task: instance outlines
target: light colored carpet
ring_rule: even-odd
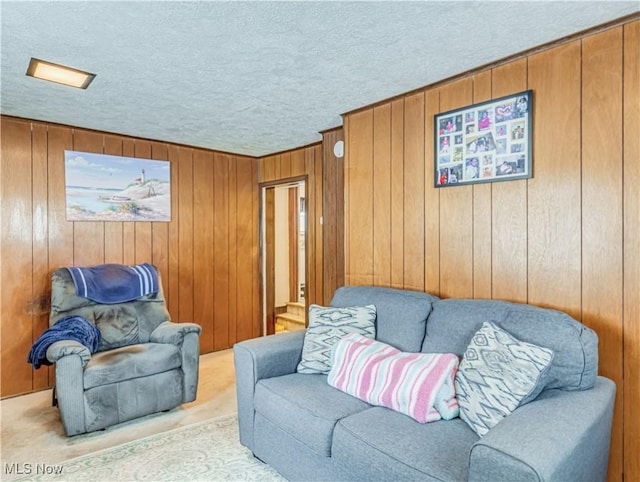
[[[13,478],[2,480],[29,481],[140,481],[285,481],[275,470],[253,457],[250,451],[239,444],[236,414],[204,421],[147,437],[60,463],[39,466],[34,464],[16,467],[23,475],[13,472]]]

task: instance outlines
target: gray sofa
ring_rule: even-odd
[[[256,457],[270,465],[289,480],[336,480],[543,481],[585,481],[606,479],[615,388],[611,380],[597,375],[597,336],[593,331],[561,312],[515,303],[485,300],[440,299],[425,293],[374,287],[344,287],[337,290],[330,305],[337,307],[376,305],[376,339],[404,351],[463,354],[472,336],[484,321],[491,321],[521,340],[552,349],[554,358],[545,378],[545,388],[535,400],[519,407],[481,438],[461,419],[420,424],[407,416],[384,407],[374,406],[327,385],[327,375],[296,373],[302,353],[304,330],[244,341],[234,346],[240,440]]]

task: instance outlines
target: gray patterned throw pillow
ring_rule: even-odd
[[[478,435],[482,436],[518,407],[524,399],[544,388],[539,382],[546,370],[550,367],[554,355],[551,350],[518,340],[508,333],[492,323],[485,322],[475,334],[465,352],[455,379],[455,387],[460,409],[460,416]]]
[[[309,309],[309,325],[304,340],[302,358],[297,367],[298,373],[311,374],[327,374],[331,367],[331,353],[333,345],[339,340],[350,333],[357,333],[374,340],[375,333],[376,307],[372,305],[357,307],[346,307],[342,308],[324,307],[312,304]]]

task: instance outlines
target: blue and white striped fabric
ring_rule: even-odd
[[[139,265],[129,266],[118,264],[106,264],[89,267],[67,267],[75,284],[77,296],[83,297],[99,303],[110,304],[128,302],[149,294],[159,291],[158,275],[154,266],[148,263],[144,263]]]

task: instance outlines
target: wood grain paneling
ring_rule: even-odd
[[[169,244],[173,249],[169,249],[168,268],[168,280],[164,281],[165,287],[165,295],[169,311],[173,318],[179,317],[180,279],[179,275],[180,259],[180,250],[175,248],[179,246],[180,234],[180,225],[179,220],[180,216],[179,177],[179,150],[178,146],[168,145],[167,156],[170,163],[172,212],[170,223],[168,225],[168,236]]]
[[[255,162],[251,162],[252,167],[251,174],[252,184],[251,182],[252,198],[252,217],[253,223],[252,227],[245,226],[245,229],[250,229],[252,236],[251,265],[255,270],[255,264],[260,261],[260,235],[259,230],[260,208],[260,191],[254,187],[259,185],[259,176],[260,164]],[[252,276],[253,281],[252,286],[252,313],[254,318],[259,320],[257,324],[252,320],[252,336],[256,337],[263,334],[262,318],[260,316],[262,312],[262,299],[260,293],[260,269],[257,276]]]
[[[194,319],[201,319],[213,313],[215,308],[214,285],[214,274],[211,267],[215,266],[214,249],[214,194],[211,188],[214,183],[214,176],[213,153],[197,149],[193,156],[193,213],[195,229],[193,235],[193,247],[196,259],[193,268],[193,284],[196,289],[194,295]],[[214,350],[214,324],[208,324],[203,326],[200,340],[200,346],[203,351],[208,352]]]
[[[404,110],[405,106],[404,99],[399,99],[391,103],[391,137],[390,141],[391,157],[390,171],[391,189],[390,218],[391,226],[391,251],[390,255],[391,269],[391,287],[400,288],[404,286],[404,208],[404,137],[405,121]],[[350,188],[347,182],[346,189]]]
[[[323,171],[323,187],[322,191],[323,213],[323,223],[322,227],[323,235],[323,296],[320,303],[325,305],[329,304],[336,289],[344,284],[344,199],[344,155],[341,159],[334,155],[334,147],[337,141],[344,141],[344,130],[341,128],[323,133],[322,153]]]
[[[440,295],[440,189],[435,188],[434,175],[435,171],[434,156],[434,142],[433,138],[434,126],[434,115],[438,113],[440,103],[439,90],[433,89],[425,92],[425,203],[425,264],[424,268],[425,278],[425,291],[436,295]]]
[[[623,386],[622,318],[623,266],[622,225],[623,220],[622,187],[622,26],[582,39],[582,168],[581,172],[582,190],[582,321],[596,331],[599,337],[600,373],[616,381],[618,388]],[[623,390],[617,390],[616,398],[609,473],[616,479],[621,478],[623,468],[621,455],[623,448],[622,432]]]
[[[388,225],[389,210],[375,200],[378,192],[385,199],[384,185],[377,179],[386,168],[387,151],[391,150],[391,211],[390,287],[415,288],[424,272],[424,290],[442,297],[470,297],[512,300],[562,310],[594,329],[599,337],[599,372],[615,381],[617,386],[608,480],[640,480],[640,463],[637,455],[640,448],[640,252],[640,51],[640,22],[636,20],[562,43],[469,75],[346,114],[344,119],[347,147],[345,191],[348,195],[346,279],[352,284],[370,284],[367,268],[385,266],[386,232],[376,227]],[[433,187],[433,115],[476,102],[480,102],[529,89],[533,89],[533,179],[437,189]],[[423,157],[424,203],[397,202],[422,187],[413,183],[417,166],[414,156]],[[412,129],[414,121],[422,122],[411,103],[417,96],[424,96],[424,127],[419,133]],[[413,250],[420,242],[424,247],[424,262],[412,267]],[[423,215],[425,234],[417,234],[408,227]],[[383,237],[370,248],[371,223]],[[391,109],[390,130],[384,114]],[[423,154],[414,148],[423,142]],[[388,279],[386,275],[372,281]]]
[[[623,115],[624,157],[623,173],[624,180],[623,189],[624,235],[623,242],[624,255],[623,328],[624,337],[623,346],[624,362],[623,371],[624,384],[623,401],[623,417],[624,474],[625,480],[640,480],[640,458],[632,454],[640,454],[640,356],[640,188],[640,91],[640,20],[624,26],[624,40]]]
[[[264,256],[264,264],[266,272],[264,274],[264,285],[275,287],[275,193],[275,189],[267,189],[264,194],[264,202],[263,206],[265,223],[264,230],[264,251],[261,255]],[[264,299],[264,311],[263,316],[265,320],[265,334],[270,335],[275,333],[275,289],[269,289],[265,288]]]
[[[229,244],[228,240],[229,218],[229,160],[226,155],[215,153],[214,158],[214,177],[215,181],[214,190],[214,254],[216,261],[214,273],[214,297],[217,305],[214,315],[215,319],[214,348],[219,349],[228,346],[229,330],[228,320],[230,310],[227,302],[229,295]]]
[[[237,320],[238,286],[237,260],[239,255],[237,245],[238,229],[237,220],[238,216],[237,205],[237,165],[230,156],[227,156],[228,160],[228,223],[227,234],[228,250],[227,255],[229,260],[228,269],[228,294],[227,305],[229,306],[228,315],[228,323],[227,346],[230,346],[235,340]]]
[[[424,218],[425,164],[424,160],[425,152],[424,138],[425,110],[424,92],[405,97],[404,112],[404,184],[403,191],[404,233],[403,231],[404,251],[403,269],[404,273],[404,286],[409,289],[424,291],[425,287],[424,266],[424,229],[425,223]]]
[[[314,216],[309,218],[308,224],[313,223],[314,229],[309,235],[313,237],[308,244],[308,249],[312,249],[313,257],[313,264],[307,274],[307,279],[311,285],[310,289],[313,289],[314,294],[311,298],[315,304],[324,298],[323,273],[323,260],[324,256],[323,247],[323,228],[322,224],[323,214],[323,173],[322,150],[321,145],[315,145],[311,150],[313,157],[314,176],[311,183],[314,193],[312,207],[311,211]]]
[[[306,170],[305,161],[305,149],[296,149],[290,153],[290,164],[291,162],[290,171],[290,177],[298,177],[304,175]]]
[[[375,214],[373,221],[373,285],[390,286],[391,282],[391,153],[391,107],[389,103],[373,109],[373,210]]]
[[[492,184],[492,231],[493,235],[492,252],[492,297],[518,302],[527,302],[527,180],[508,182],[497,182]],[[498,67],[492,71],[492,98],[527,90],[527,58]]]
[[[3,281],[0,297],[2,320],[2,336],[0,344],[2,351],[2,390],[12,394],[32,390],[32,369],[26,362],[26,357],[32,342],[32,317],[27,307],[33,298],[33,283],[32,254],[33,230],[31,147],[31,124],[11,120],[3,123],[1,131],[2,177],[2,208],[3,212],[1,237],[3,258],[0,271]]]
[[[32,196],[33,228],[33,240],[32,258],[44,261],[38,264],[33,264],[32,292],[33,296],[29,306],[29,310],[32,316],[32,341],[35,342],[37,338],[37,333],[41,333],[49,327],[49,304],[48,294],[50,287],[48,264],[48,248],[47,171],[48,158],[47,153],[47,130],[45,125],[35,123],[32,127]],[[41,369],[32,371],[34,389],[48,387],[50,378],[53,373],[53,369],[49,367],[42,367]]]
[[[563,125],[561,130],[550,122],[536,122],[534,134],[534,177],[528,181],[528,300],[533,304],[553,308],[560,308],[580,320],[581,294],[580,290],[581,254],[581,186],[579,182],[567,182],[567,179],[579,179],[581,166],[580,125],[580,97],[581,45],[579,41],[529,57],[528,86],[534,93],[534,112],[537,119],[558,119],[557,125]]]
[[[178,169],[179,173],[178,180],[178,207],[179,217],[178,221],[179,231],[178,243],[177,247],[179,264],[178,274],[179,280],[179,318],[183,320],[193,320],[193,300],[194,283],[193,278],[194,254],[193,246],[194,232],[194,218],[193,214],[194,192],[193,161],[193,149],[180,147],[178,154]],[[136,250],[140,245],[138,238],[138,231],[136,231]],[[218,349],[226,345],[226,338],[225,343],[217,347]]]
[[[278,177],[281,178],[287,178],[291,177],[292,166],[291,163],[291,152],[284,152],[278,156],[279,158],[280,171]]]
[[[491,299],[492,295],[492,215],[493,192],[491,183],[473,185],[472,191],[473,217],[473,298]],[[492,85],[492,71],[476,74],[473,79],[473,102],[478,103],[492,99],[491,91]]]
[[[473,296],[473,186],[460,186],[449,188],[439,188],[440,202],[440,242],[440,295],[444,297],[460,297],[469,298]],[[440,111],[447,111],[472,103],[473,84],[471,79],[464,79],[440,88]]]
[[[257,159],[224,154],[163,143],[2,116],[0,120],[1,139],[2,225],[0,275],[5,281],[0,288],[0,310],[2,381],[1,396],[5,397],[49,387],[53,384],[52,369],[44,367],[35,372],[25,360],[32,344],[48,326],[51,273],[60,266],[97,264],[108,262],[132,264],[152,261],[161,273],[172,319],[177,322],[193,321],[204,327],[200,353],[230,347],[237,340],[260,335],[258,280],[258,236]],[[171,162],[172,222],[66,222],[64,149],[166,160]],[[215,240],[224,253],[214,257]],[[214,299],[214,275],[217,289],[224,294]],[[215,167],[214,157],[224,161]]]
[[[258,230],[256,223],[257,217],[257,210],[254,206],[253,192],[256,191],[257,182],[253,179],[253,166],[255,162],[249,159],[238,159],[236,163],[237,187],[236,193],[237,199],[237,235],[236,239],[237,253],[235,260],[237,268],[237,317],[235,339],[239,341],[251,338],[259,335],[259,327],[254,323],[254,319],[258,317],[254,305],[249,300],[253,292],[253,274],[256,269],[255,265],[257,258],[257,239],[255,235]]]
[[[345,162],[345,182],[348,187],[346,194],[346,214],[348,221],[346,228],[346,243],[349,248],[345,259],[347,272],[346,280],[347,284],[373,284],[373,148],[373,110],[365,110],[350,117],[349,121],[351,125],[347,133],[347,156]]]

